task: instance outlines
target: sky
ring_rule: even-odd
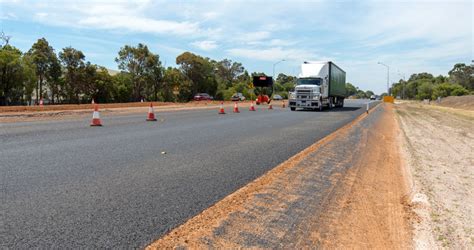
[[[11,36],[10,44],[26,52],[38,38],[45,37],[57,52],[69,46],[83,51],[88,61],[112,69],[117,69],[115,58],[121,47],[128,45],[146,44],[152,52],[159,55],[164,66],[176,66],[175,61],[178,55],[187,51],[217,60],[228,59],[242,63],[249,72],[264,72],[268,75],[283,73],[297,76],[302,61],[332,61],[346,71],[348,81],[362,89],[381,93],[386,91],[387,81],[387,68],[377,62],[382,62],[390,67],[390,83],[415,73],[429,72],[435,75],[446,75],[456,62],[470,64],[474,57],[473,23],[474,5],[472,0],[458,1],[307,1],[255,1],[223,0],[219,1],[107,0],[92,1],[58,0],[38,1],[30,0],[0,0],[0,28],[6,35]]]

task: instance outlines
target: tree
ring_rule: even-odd
[[[114,59],[118,64],[119,69],[130,74],[133,88],[132,95],[133,100],[138,101],[143,98],[144,94],[143,91],[147,83],[152,79],[158,81],[160,77],[156,74],[157,70],[161,70],[161,63],[159,60],[159,56],[154,54],[150,51],[146,45],[139,43],[136,47],[125,45],[118,53],[118,57]],[[157,94],[158,89],[157,85],[154,85],[154,90]]]
[[[432,83],[428,80],[426,79],[421,81],[418,87],[418,92],[416,96],[416,99],[420,100],[427,99],[431,99],[433,90],[433,87]]]
[[[147,84],[146,85],[147,93],[148,98],[157,101],[160,99],[158,95],[162,91],[163,85],[163,74],[164,68],[163,68],[159,59],[158,55],[155,56],[156,61],[151,64],[153,65],[148,76]]]
[[[120,72],[120,73],[113,76],[112,75],[112,80],[114,87],[114,92],[112,93],[113,97],[113,100],[117,102],[128,102],[132,100],[132,96],[133,86],[131,74],[124,72]]]
[[[21,103],[26,89],[23,87],[36,80],[34,73],[34,66],[28,61],[29,57],[22,57],[21,51],[14,47],[9,45],[1,46],[0,48],[0,105],[8,105],[12,103]]]
[[[453,69],[448,72],[449,76],[452,83],[456,83],[464,87],[469,90],[474,90],[474,66],[472,65],[467,65],[463,63],[458,63],[454,65]]]
[[[81,85],[82,82],[80,78],[81,77],[81,73],[84,69],[84,61],[85,57],[82,51],[75,49],[71,47],[63,48],[63,51],[59,53],[59,57],[64,66],[66,71],[65,75],[65,79],[68,95],[69,101],[75,100],[76,103],[80,103],[80,95],[83,88]]]
[[[181,71],[175,68],[169,67],[164,71],[162,91],[162,97],[164,101],[176,101],[175,92],[179,93],[179,101],[187,101],[188,96],[191,92],[189,80],[186,77]]]
[[[366,94],[367,93],[362,90],[358,89],[356,93],[357,98],[360,99],[365,99],[371,97],[366,95]]]
[[[409,81],[412,81],[424,79],[428,79],[430,80],[434,79],[433,75],[429,73],[423,72],[425,73],[422,73],[412,74],[409,79]]]
[[[296,84],[297,78],[294,76],[288,75],[281,73],[277,76],[276,82],[277,82],[282,85],[289,83],[293,84],[294,87]]]
[[[215,76],[214,71],[213,65],[208,58],[204,58],[189,52],[185,52],[176,58],[176,62],[180,67],[181,72],[190,80],[191,93],[189,93],[188,99],[191,99],[192,95],[201,92],[205,92],[215,96],[218,84]]]
[[[48,72],[51,68],[55,57],[54,50],[49,44],[45,38],[40,38],[42,39],[38,39],[36,43],[34,43],[28,53],[32,58],[35,65],[37,78],[38,80],[38,84],[36,88],[36,101],[38,102],[39,99],[42,99],[43,92],[43,84],[47,77]]]
[[[61,84],[62,86],[63,82],[61,78],[62,74],[62,70],[60,62],[55,54],[54,53],[51,59],[51,63],[50,68],[47,75],[47,80],[48,86],[51,91],[51,100],[53,104],[55,103],[54,99],[56,95],[56,98],[57,102],[59,102],[60,97],[59,97],[61,89]]]
[[[111,77],[105,67],[100,67],[89,62],[87,62],[84,66],[81,72],[81,76],[82,86],[84,86],[83,93],[85,94],[85,98],[89,101],[94,100],[100,103],[112,102],[113,98],[113,94],[115,91],[113,82]]]
[[[352,84],[348,82],[345,86],[346,90],[346,97],[352,96],[357,94],[357,88]]]
[[[223,60],[215,63],[215,68],[217,77],[223,81],[223,82],[226,86],[228,88],[232,87],[237,81],[239,76],[243,74],[245,70],[241,63],[236,62],[232,62],[232,60],[226,59]]]

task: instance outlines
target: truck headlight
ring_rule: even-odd
[[[296,99],[296,93],[292,92],[290,92],[289,99]]]
[[[314,94],[313,96],[313,100],[319,100],[319,94]]]

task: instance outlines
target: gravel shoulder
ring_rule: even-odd
[[[189,220],[150,245],[148,249],[156,249],[182,247],[197,248],[302,248],[311,247],[334,248],[409,248],[412,241],[410,222],[411,213],[406,198],[408,194],[408,179],[399,154],[399,130],[393,113],[392,105],[380,105],[367,115],[363,115],[349,124],[321,140]]]
[[[412,206],[417,215],[417,220],[413,221],[415,245],[417,249],[447,248],[456,249],[465,249],[474,248],[474,192],[474,112],[469,110],[420,104],[412,102],[397,105],[396,112],[403,134],[403,152],[412,176]]]

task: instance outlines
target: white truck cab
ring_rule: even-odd
[[[298,77],[295,92],[291,92],[289,95],[289,106],[292,111],[296,110],[296,108],[311,109],[317,109],[322,110],[324,105],[330,108],[337,107],[342,107],[345,94],[345,72],[341,69],[331,62],[304,62],[301,66],[301,72]]]

